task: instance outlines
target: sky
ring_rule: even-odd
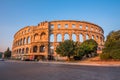
[[[102,27],[104,31],[104,36],[106,37],[111,31],[120,30],[120,0],[0,0],[0,52],[4,52],[8,47],[11,49],[12,49],[12,43],[14,38],[14,34],[20,29],[26,26],[36,25],[41,22],[44,21],[63,20],[74,20],[85,21],[89,22],[94,23]]]

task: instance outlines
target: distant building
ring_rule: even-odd
[[[84,21],[66,20],[57,20],[59,21],[54,21],[46,22],[48,21],[42,22],[36,26],[28,26],[21,29],[17,32],[16,33],[14,36],[13,44],[12,49],[12,56],[13,58],[28,59],[35,59],[39,58],[40,59],[55,58],[55,59],[59,58],[59,56],[55,51],[57,44],[58,46],[60,41],[61,42],[67,39],[73,40],[75,41],[79,41],[81,44],[84,41],[88,39],[94,39],[99,45],[98,49],[98,53],[102,53],[101,52],[104,42],[104,33],[103,29],[99,26],[95,24],[88,22]]]

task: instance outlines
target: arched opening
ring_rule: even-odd
[[[31,43],[30,42],[30,37],[28,36],[27,40],[27,44]]]
[[[100,37],[100,45],[102,45],[102,37]]]
[[[19,43],[17,40],[17,45],[18,47]]]
[[[21,54],[21,49],[19,49],[19,54]]]
[[[30,28],[29,27],[28,32],[30,32]]]
[[[53,53],[54,55],[54,46],[52,44],[50,47],[50,52],[48,56],[48,60],[54,60]]]
[[[65,24],[65,28],[68,28],[68,24]]]
[[[89,39],[89,35],[87,33],[86,35],[86,40],[88,40]]]
[[[18,40],[18,47],[20,44],[20,40]]]
[[[82,29],[82,25],[80,25],[79,28]]]
[[[80,33],[79,38],[80,42],[83,42],[83,35],[81,34]]]
[[[66,33],[64,36],[64,40],[69,40],[69,34]]]
[[[17,48],[17,55],[19,53]]]
[[[58,29],[62,28],[61,27],[60,23],[59,25],[58,23]]]
[[[54,42],[54,34],[50,34],[50,42]]]
[[[23,45],[26,44],[26,38],[24,38],[23,41]]]
[[[97,35],[96,38],[97,42],[99,38]]]
[[[37,33],[34,35],[34,39],[35,41],[40,39],[39,38],[39,37]]]
[[[75,24],[72,24],[72,28],[75,28],[76,27]]]
[[[45,40],[46,39],[46,35],[43,31],[40,36],[41,41],[42,40]]]
[[[22,54],[24,54],[24,47],[22,50]]]
[[[52,23],[50,26],[50,29],[54,29],[54,25]]]
[[[91,27],[91,31],[93,31],[93,27]]]
[[[62,36],[63,35],[59,34],[57,36],[57,42],[62,42]]]
[[[42,45],[40,47],[40,52],[45,52],[45,47],[46,46]]]
[[[36,54],[37,50],[37,46],[34,46],[33,48],[33,52],[35,52]]]
[[[88,30],[88,26],[86,26],[86,30]]]
[[[72,40],[75,41],[76,41],[76,35],[74,34],[72,34]]]
[[[50,46],[50,54],[54,54],[54,46]]]
[[[92,35],[92,39],[94,40],[94,35]]]
[[[22,45],[22,38],[20,41],[20,45]]]
[[[29,49],[27,46],[26,51],[27,54],[29,50]]]

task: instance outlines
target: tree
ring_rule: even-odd
[[[120,30],[116,31],[114,31],[110,32],[108,36],[107,35],[107,39],[104,46],[106,47],[103,49],[103,53],[101,55],[101,59],[119,59],[120,61]],[[107,54],[107,58],[106,56]]]
[[[68,58],[69,61],[70,59],[70,57],[73,56],[75,60],[79,60],[82,59],[83,56],[86,55],[86,57],[89,57],[89,53],[92,57],[92,53],[96,54],[97,49],[98,45],[97,42],[92,39],[84,41],[81,45],[79,42],[74,42],[71,40],[65,40],[65,41],[60,43],[56,48],[56,53],[60,54],[62,56],[67,56]]]
[[[0,52],[0,58],[2,58],[2,54],[4,53]]]
[[[96,41],[92,39],[90,39],[85,41],[80,45],[80,53],[82,53],[82,54],[87,56],[85,57],[89,57],[89,53],[92,57],[92,53],[96,54],[97,52],[96,53],[98,45]]]
[[[71,40],[65,40],[65,41],[60,43],[56,48],[56,53],[60,54],[62,56],[67,56],[69,61],[70,59],[70,57],[74,55],[75,55],[75,42],[74,42]]]
[[[6,51],[4,53],[4,57],[6,58],[10,58],[11,56],[11,52],[9,48],[9,46]]]
[[[82,59],[83,55],[83,53],[80,48],[80,42],[75,42],[74,45],[75,43],[75,47],[74,54],[75,52],[74,59],[74,60],[78,60]]]

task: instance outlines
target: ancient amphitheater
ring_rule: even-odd
[[[16,33],[14,36],[13,44],[12,49],[12,58],[27,59],[31,59],[31,60],[39,58],[40,59],[46,59],[54,57],[56,60],[59,56],[55,51],[56,47],[59,43],[60,42],[69,39],[75,41],[83,42],[85,40],[90,39],[94,39],[99,45],[98,49],[98,53],[100,53],[104,43],[104,33],[103,29],[99,26],[95,24],[88,22],[84,21],[66,20],[57,20],[59,21],[54,21],[46,22],[48,21],[42,22],[36,26],[28,26],[21,29],[17,32]]]

